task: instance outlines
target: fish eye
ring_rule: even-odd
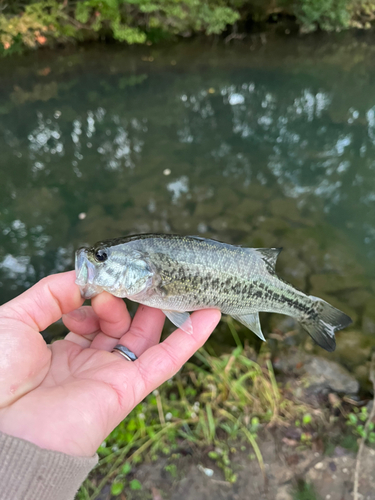
[[[99,262],[103,262],[107,260],[108,256],[108,255],[105,249],[100,249],[95,252],[95,259]]]

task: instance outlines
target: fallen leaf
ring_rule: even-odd
[[[292,439],[291,439],[284,437],[282,440],[282,442],[288,446],[294,447],[298,445],[298,442],[296,440]]]
[[[36,41],[40,44],[42,45],[46,43],[47,42],[47,38],[46,37],[42,35],[38,35],[37,37],[36,35]]]

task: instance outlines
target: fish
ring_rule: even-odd
[[[322,299],[303,293],[276,275],[275,267],[281,248],[247,248],[196,236],[187,236],[168,234],[139,234],[99,242],[91,247],[82,247],[76,251],[75,260],[76,282],[84,299],[89,299],[103,291],[155,308],[161,309],[173,324],[189,334],[194,332],[189,312],[209,308],[216,308],[240,322],[265,341],[259,318],[259,312],[273,312],[291,316],[297,320],[319,346],[331,353],[336,348],[335,332],[352,324],[351,318]]]

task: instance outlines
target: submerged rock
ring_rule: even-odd
[[[361,287],[365,288],[368,283],[367,282],[365,276],[359,275],[353,275],[348,273],[346,269],[340,274],[329,273],[313,275],[310,278],[312,288],[318,292],[322,292],[329,293],[339,292],[346,289],[361,288]]]
[[[199,218],[203,217],[205,221],[210,220],[214,217],[222,213],[224,206],[224,202],[220,199],[216,198],[213,200],[208,201],[210,202],[205,202],[197,203],[194,215]]]
[[[277,198],[270,201],[269,208],[271,213],[278,217],[281,217],[294,222],[298,222],[304,224],[309,223],[310,226],[311,221],[302,217],[299,210],[297,206],[296,200],[289,198]]]
[[[337,348],[331,356],[332,360],[353,370],[358,366],[363,366],[366,362],[370,360],[372,350],[375,346],[375,337],[373,340],[367,336],[360,330],[342,330],[336,336],[337,344]]]
[[[248,222],[251,222],[253,217],[259,213],[262,213],[264,210],[264,203],[258,200],[254,199],[245,198],[240,204],[232,208],[229,208],[229,213],[233,213],[236,216],[244,219]]]

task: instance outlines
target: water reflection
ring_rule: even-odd
[[[19,74],[15,70],[9,86],[9,94],[0,98],[0,169],[2,180],[0,187],[0,300],[6,300],[43,276],[72,266],[73,251],[78,245],[130,232],[167,231],[197,234],[253,246],[286,246],[286,256],[280,259],[280,272],[299,287],[317,294],[332,294],[338,306],[351,312],[361,322],[373,289],[374,270],[371,265],[375,238],[375,149],[375,94],[371,84],[360,97],[347,94],[347,87],[341,88],[336,75],[320,78],[321,69],[317,63],[313,77],[296,63],[290,72],[271,59],[265,59],[263,67],[252,69],[232,63],[230,75],[220,63],[198,77],[193,63],[185,63],[183,74],[163,66],[147,75],[142,67],[139,75],[127,75],[123,63],[117,64],[116,54],[109,51],[106,57],[120,68],[112,75],[93,66],[83,53],[80,71],[69,70],[69,85],[63,71],[54,66],[48,77],[32,76],[29,82],[18,83]],[[355,304],[345,291],[351,287],[369,294],[360,304]],[[326,272],[342,278],[328,291],[319,279]]]

